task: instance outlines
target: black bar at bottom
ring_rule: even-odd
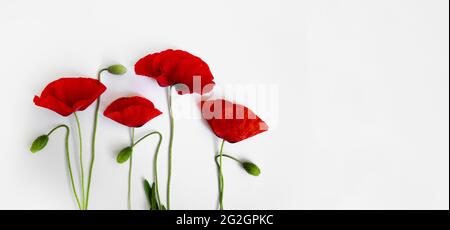
[[[85,227],[95,224],[105,227],[151,227],[160,226],[209,228],[228,227],[238,228],[259,227],[278,227],[282,226],[297,227],[305,226],[324,227],[336,227],[343,226],[363,229],[367,227],[391,227],[395,226],[402,227],[410,226],[417,227],[421,226],[426,227],[437,226],[441,227],[449,225],[449,210],[437,211],[324,211],[282,210],[248,211],[205,211],[201,210],[187,211],[175,211],[170,211],[0,211],[0,220],[3,225],[7,223],[17,227],[25,225],[35,227],[62,227],[67,226],[74,227],[78,226]]]

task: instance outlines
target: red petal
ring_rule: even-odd
[[[50,83],[43,90],[40,97],[36,96],[33,101],[36,105],[50,109],[64,116],[67,116],[77,111],[81,111],[85,109],[95,101],[107,88],[99,81],[95,79],[78,77],[80,78],[61,78]]]
[[[55,98],[50,96],[49,97],[41,98],[37,96],[35,96],[33,100],[34,103],[38,106],[46,108],[54,111],[63,116],[67,116],[76,111],[63,103],[59,101]]]
[[[132,97],[123,97],[116,100],[109,105],[104,112],[105,116],[117,122],[129,127],[140,127],[152,119],[162,114],[159,110],[154,107],[153,103],[145,98],[137,96]]]
[[[201,59],[185,51],[168,49],[159,53],[150,54],[138,61],[135,66],[136,75],[137,74],[151,77],[157,80],[158,84],[163,87],[169,86],[173,86],[177,84],[183,84],[187,86],[189,90],[189,93],[195,93],[202,94],[211,91],[214,85],[213,76],[207,64]],[[200,76],[201,82],[200,86],[194,88],[194,76]],[[181,94],[186,92],[178,92]]]
[[[235,143],[246,139],[268,130],[267,124],[249,109],[247,107],[224,100],[201,101],[202,114],[203,118],[207,121],[213,132],[219,137],[231,143]]]

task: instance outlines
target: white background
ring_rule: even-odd
[[[122,63],[131,69],[136,60],[149,53],[169,48],[183,49],[201,57],[209,64],[219,85],[275,85],[278,89],[274,110],[255,110],[271,127],[270,131],[237,144],[225,144],[226,152],[255,162],[263,169],[260,177],[249,177],[231,161],[225,161],[225,208],[232,209],[449,209],[449,4],[447,0],[393,0],[363,1],[357,0],[301,1],[297,0],[156,1],[49,1],[17,1],[0,2],[0,46],[1,106],[0,209],[74,209],[65,161],[62,130],[53,135],[46,149],[34,156],[27,151],[32,140],[60,123],[74,124],[73,118],[64,118],[48,110],[34,106],[32,99],[49,82],[63,76],[95,76],[97,70],[110,64]],[[217,142],[201,120],[177,117],[175,134],[172,209],[216,209],[217,177],[213,156]],[[101,116],[99,121],[97,157],[91,194],[91,209],[126,209],[127,165],[115,164],[115,153],[129,142],[127,129]],[[131,70],[125,77],[117,78],[105,74],[104,82],[109,88],[102,100],[102,109],[116,97],[139,94],[150,98],[164,114],[136,131],[138,136],[152,130],[160,130],[166,137],[161,150],[160,184],[163,201],[165,196],[168,125],[165,91],[150,79],[135,76]],[[150,163],[156,139],[145,142],[136,149],[133,206],[137,209],[145,209],[145,200],[141,183],[142,176],[150,177]],[[79,114],[83,127],[85,157],[89,156],[93,106]],[[196,96],[176,96],[175,107],[185,104],[195,105]]]

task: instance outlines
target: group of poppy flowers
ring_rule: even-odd
[[[142,126],[154,118],[162,114],[150,100],[140,96],[122,97],[115,100],[104,110],[103,115],[131,129],[131,143],[117,154],[117,163],[129,162],[128,187],[128,209],[131,209],[131,185],[133,150],[135,146],[146,138],[155,135],[159,137],[153,160],[153,182],[144,181],[144,188],[148,199],[148,203],[151,210],[170,210],[170,188],[172,172],[172,150],[174,135],[174,123],[172,105],[172,91],[173,87],[180,95],[193,93],[204,95],[212,91],[214,87],[214,78],[207,63],[200,58],[185,51],[168,49],[157,53],[150,54],[140,59],[134,66],[136,75],[142,75],[155,79],[161,87],[167,87],[167,100],[170,123],[170,129],[168,153],[168,165],[166,205],[162,203],[159,195],[157,162],[159,150],[164,136],[159,131],[152,131],[135,141],[134,129]],[[50,83],[45,87],[40,96],[35,96],[33,101],[38,106],[49,109],[65,117],[73,115],[76,121],[79,140],[79,160],[81,188],[78,190],[74,180],[68,143],[70,132],[69,126],[63,124],[55,127],[46,134],[40,136],[31,144],[30,151],[34,153],[40,151],[46,146],[51,134],[60,128],[66,128],[65,149],[72,190],[79,209],[87,210],[89,206],[89,197],[95,157],[95,144],[101,93],[106,91],[107,87],[101,83],[101,76],[104,71],[114,75],[123,75],[128,71],[124,66],[117,64],[100,70],[97,75],[97,79],[82,77],[66,77],[58,79]],[[239,163],[248,174],[256,176],[260,175],[260,169],[254,164],[223,153],[224,142],[236,143],[268,130],[268,125],[247,107],[222,99],[201,100],[199,104],[202,116],[207,122],[216,136],[222,139],[219,152],[215,154],[215,161],[218,167],[219,195],[219,207],[223,210],[223,199],[224,181],[222,171],[222,158],[226,157]],[[77,111],[83,111],[96,101],[91,144],[91,156],[87,175],[85,177],[81,126],[77,115]]]

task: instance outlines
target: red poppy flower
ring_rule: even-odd
[[[231,143],[235,143],[251,137],[268,130],[267,124],[262,120],[258,116],[245,106],[233,103],[222,99],[216,100],[201,101],[202,114],[203,118],[207,121],[213,132],[219,137]]]
[[[52,110],[63,116],[67,116],[77,111],[81,111],[85,109],[95,101],[107,88],[99,81],[95,79],[79,77],[80,78],[61,78],[50,83],[43,90],[40,97],[35,96],[33,100],[36,105]]]
[[[162,114],[159,110],[155,108],[153,103],[147,99],[142,97],[136,96],[131,97],[123,97],[116,100],[109,105],[104,112],[104,116],[105,116],[117,122],[129,127],[140,127],[152,119]]]
[[[178,94],[191,93],[196,93],[200,94],[210,92],[214,85],[213,76],[207,64],[201,59],[185,51],[169,49],[161,52],[148,55],[140,59],[135,65],[135,70],[136,74],[151,77],[157,80],[158,84],[162,87],[173,86],[177,84],[182,84],[188,87],[188,89],[178,90]],[[197,83],[196,79],[200,79]]]

